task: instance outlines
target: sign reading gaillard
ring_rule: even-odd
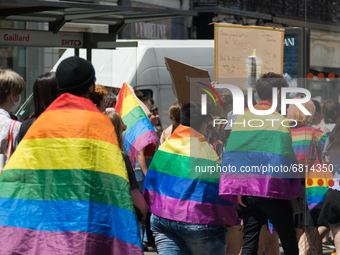
[[[0,45],[18,46],[35,47],[63,47],[80,48],[84,47],[83,35],[82,33],[64,32],[60,32],[54,35],[53,32],[47,31],[20,30],[0,29]]]

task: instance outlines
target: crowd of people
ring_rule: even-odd
[[[154,100],[137,91],[133,95],[159,138],[138,151],[136,165],[131,161],[124,142],[127,119],[115,108],[118,103],[116,96],[103,86],[95,84],[95,72],[91,63],[78,57],[71,57],[61,62],[56,72],[46,73],[37,78],[33,87],[34,113],[21,123],[10,116],[20,104],[20,94],[25,90],[25,81],[12,70],[0,70],[1,153],[7,156],[6,164],[0,176],[0,254],[141,254],[153,245],[159,254],[201,254],[250,255],[257,254],[278,255],[280,241],[285,255],[322,254],[322,243],[334,243],[336,250],[340,250],[340,103],[330,99],[321,102],[310,100],[302,104],[312,115],[306,115],[294,104],[289,105],[286,116],[282,116],[279,109],[266,116],[258,116],[251,112],[246,104],[244,115],[233,115],[233,96],[225,91],[220,96],[223,105],[220,116],[201,115],[201,105],[195,102],[175,103],[169,108],[170,127],[163,128]],[[270,110],[273,102],[272,88],[277,88],[279,104],[282,88],[289,86],[280,74],[266,73],[256,83],[256,93],[261,100],[253,107],[258,110]],[[253,119],[260,120],[271,119],[263,125],[248,127],[239,124]],[[303,169],[303,171],[267,171],[271,167],[281,169]],[[196,169],[208,169],[214,166],[222,171],[213,173]],[[215,125],[214,118],[228,119]],[[291,121],[289,126],[280,124],[287,119]],[[304,94],[295,98],[304,98]],[[247,171],[241,169],[259,169]]]

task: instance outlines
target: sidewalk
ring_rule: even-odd
[[[323,255],[331,255],[335,248],[333,245],[323,245]],[[149,247],[149,251],[148,251],[143,254],[148,255],[155,255],[157,254],[155,250],[151,247]],[[281,255],[284,255],[281,245],[280,247]]]

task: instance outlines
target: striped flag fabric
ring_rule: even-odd
[[[114,128],[109,118],[100,112],[90,100],[69,94],[61,94],[33,124],[6,165],[0,180],[0,254],[61,254],[66,255],[83,254],[88,255],[99,254],[103,255],[120,254],[143,254],[142,246],[129,185],[127,170],[119,148]]]
[[[252,113],[247,109],[243,115],[239,115],[233,126],[222,161],[222,171],[220,181],[219,193],[221,197],[232,195],[254,196],[290,200],[299,197],[301,193],[301,184],[296,167],[297,161],[292,146],[291,134],[289,121],[277,112],[267,115],[256,115]],[[267,110],[271,108],[271,104],[267,101],[263,101],[253,107],[258,110]]]
[[[237,213],[232,203],[218,197],[219,175],[218,171],[211,175],[203,170],[209,167],[220,167],[217,154],[210,146],[203,135],[187,126],[180,125],[166,140],[160,147],[156,153],[150,165],[144,181],[144,189],[143,194],[153,214],[167,219],[197,224],[216,225],[227,225],[232,226],[240,223]],[[236,201],[236,196],[230,196],[228,199]],[[199,172],[197,167],[203,171]]]
[[[331,181],[333,176],[332,173],[328,172],[328,168],[327,164],[321,164],[322,159],[319,157],[322,155],[318,155],[319,162],[316,163],[321,167],[313,166],[313,169],[306,169],[306,200],[309,210],[316,209],[321,209],[327,193],[328,185],[334,183]],[[321,130],[307,126],[299,126],[291,129],[292,135],[292,143],[295,154],[299,163],[306,165],[310,153],[313,136],[314,138],[316,148],[319,148],[319,152],[322,151],[324,144],[323,142],[324,136],[323,132]]]
[[[299,163],[304,164],[306,164],[307,161],[310,153],[311,144],[313,133],[314,135],[314,139],[317,148],[321,145],[320,142],[321,137],[323,136],[323,132],[320,130],[312,127],[306,126],[301,126],[299,125],[296,127],[291,128],[292,140],[292,144],[294,152]]]
[[[149,144],[154,142],[159,141],[159,139],[152,125],[143,109],[140,105],[131,86],[125,83],[124,83],[117,97],[117,103],[115,109],[119,112],[122,119],[124,123],[127,127],[123,134],[124,138],[124,144],[126,152],[129,156],[133,167],[135,167],[136,159],[139,151]]]

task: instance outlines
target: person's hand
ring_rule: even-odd
[[[244,207],[246,207],[246,206],[242,201],[242,195],[237,195],[237,199],[239,204],[240,205]]]
[[[213,81],[212,80],[211,85],[214,89],[215,85],[215,84],[219,83],[217,81]]]
[[[143,214],[142,219],[143,220],[139,221],[140,224],[146,226],[146,214]]]

